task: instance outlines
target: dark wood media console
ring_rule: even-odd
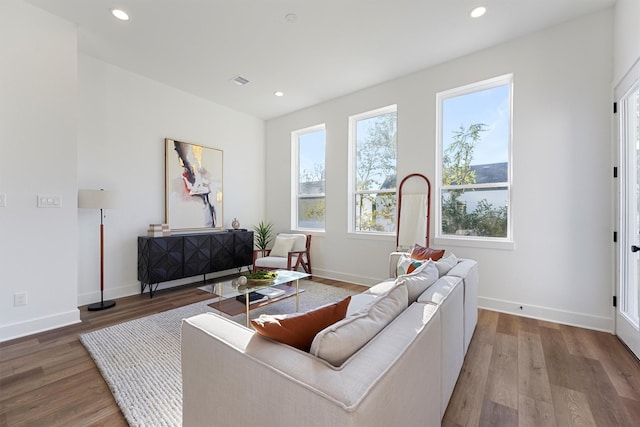
[[[160,283],[168,281],[236,268],[240,269],[244,266],[249,266],[253,263],[254,231],[236,230],[228,231],[175,235],[164,237],[156,237],[138,236],[138,279],[141,285],[141,294],[149,287],[150,299]]]

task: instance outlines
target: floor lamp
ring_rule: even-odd
[[[104,291],[104,236],[103,211],[106,209],[112,209],[117,207],[117,196],[115,192],[102,190],[79,190],[78,195],[78,208],[100,209],[100,289],[101,297],[100,302],[88,305],[88,311],[95,311],[107,309],[115,306],[115,301],[109,300],[105,301],[103,297]]]

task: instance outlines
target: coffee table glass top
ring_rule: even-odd
[[[249,280],[243,285],[239,285],[235,279],[212,284],[212,293],[216,294],[220,296],[229,297],[236,295],[244,294],[245,295],[255,291],[268,288],[277,285],[285,284],[309,277],[309,274],[302,272],[286,270],[277,270],[278,275],[276,278],[269,280],[261,280],[255,281]]]

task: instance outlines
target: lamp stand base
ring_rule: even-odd
[[[91,311],[97,311],[111,308],[115,306],[116,305],[115,301],[109,300],[105,301],[103,301],[96,303],[88,305],[88,310]]]

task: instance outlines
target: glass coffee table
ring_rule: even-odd
[[[295,296],[296,300],[296,313],[299,309],[299,294],[305,290],[299,288],[299,280],[311,276],[302,272],[286,270],[277,270],[278,276],[271,280],[249,280],[244,284],[238,284],[236,279],[228,280],[211,284],[211,292],[219,297],[219,301],[207,305],[230,316],[235,316],[244,312],[246,316],[246,327],[250,327],[249,313],[252,310]]]

